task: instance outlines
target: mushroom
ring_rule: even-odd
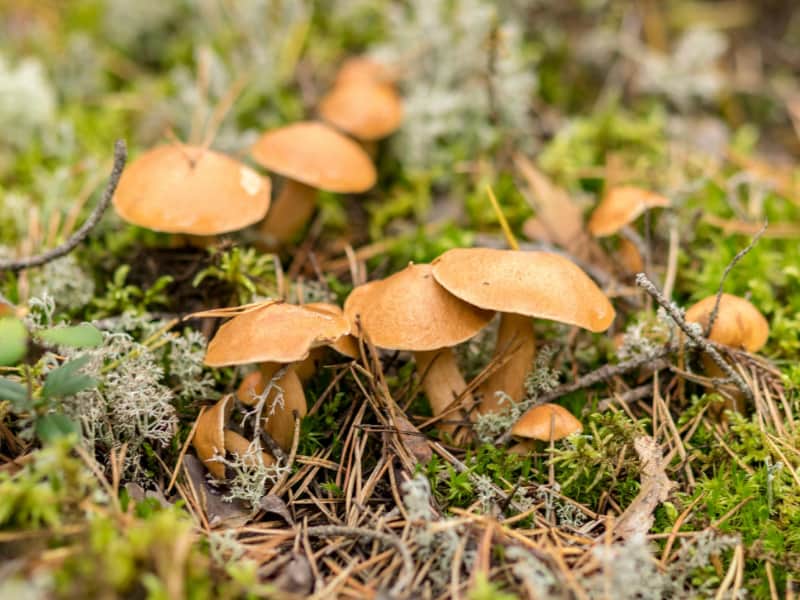
[[[718,311],[708,338],[715,343],[753,353],[761,349],[765,344],[769,335],[769,324],[759,310],[747,300],[724,292],[721,296]],[[699,324],[705,333],[717,298],[716,294],[699,301],[688,309],[685,316],[687,322]],[[711,378],[724,378],[726,373],[708,356],[704,354],[701,359],[705,371]],[[732,408],[738,410],[737,404],[745,399],[738,390],[732,390],[730,394],[732,401],[727,402],[723,408]]]
[[[481,413],[498,411],[500,400],[496,392],[503,391],[516,403],[523,399],[525,380],[532,367],[535,351],[535,340],[531,317],[550,320],[581,327],[596,332],[607,330],[616,315],[609,300],[584,271],[565,257],[553,253],[481,248],[466,249],[458,248],[446,252],[432,262],[432,272],[437,282],[455,296],[477,307],[502,313],[495,349],[495,358],[508,354],[506,362],[492,373],[482,386],[483,396],[479,409]]]
[[[328,348],[333,349],[339,354],[351,359],[357,358],[359,354],[358,344],[356,338],[349,333],[340,337],[331,343],[313,348],[310,351],[309,356],[302,361],[294,365],[294,369],[301,381],[305,382],[311,378],[318,370],[320,362],[324,357]],[[345,318],[342,310],[338,305],[320,302],[318,303],[310,303],[303,305],[314,310],[328,313],[337,318]]]
[[[647,210],[658,207],[669,207],[670,201],[665,197],[642,188],[631,186],[611,187],[591,214],[587,227],[590,233],[596,237],[605,237],[620,233],[621,239],[621,246],[619,251],[623,268],[632,273],[640,271],[643,264],[642,253],[640,249],[643,245],[641,238],[632,230],[628,226]]]
[[[112,201],[118,214],[127,222],[156,231],[190,236],[213,236],[241,229],[263,219],[270,205],[270,180],[247,166],[229,157],[203,147],[185,145],[176,143],[157,147],[141,155],[124,170]]]
[[[390,84],[373,81],[369,79],[351,78],[337,83],[331,91],[322,99],[318,108],[321,117],[327,122],[364,143],[370,143],[388,136],[400,126],[403,110],[399,95]]]
[[[204,363],[214,367],[259,363],[259,377],[250,375],[236,395],[245,405],[255,405],[256,395],[261,394],[282,366],[288,366],[285,372],[275,384],[283,390],[283,407],[274,406],[277,389],[268,394],[265,431],[286,451],[291,447],[294,426],[293,412],[297,411],[300,417],[305,415],[307,408],[301,382],[291,365],[307,358],[312,348],[333,343],[349,333],[350,325],[343,315],[336,316],[328,310],[316,309],[309,305],[300,306],[276,302],[268,302],[243,308],[240,313],[222,325],[209,344]]]
[[[562,406],[550,403],[535,406],[525,413],[514,425],[511,430],[511,436],[521,441],[513,451],[518,452],[531,450],[535,441],[556,441],[583,430],[581,422]]]
[[[215,479],[223,479],[225,475],[225,468],[223,463],[212,459],[217,456],[224,455],[225,450],[224,433],[224,427],[232,410],[231,396],[227,395],[222,398],[211,408],[202,413],[198,420],[192,443],[200,459]]]
[[[252,156],[260,164],[269,170],[284,176],[282,189],[272,209],[262,223],[259,229],[269,243],[285,243],[291,240],[306,223],[315,209],[318,190],[340,193],[358,193],[366,191],[374,185],[377,175],[370,158],[357,143],[324,124],[317,122],[300,122],[264,133],[251,149]]]
[[[464,394],[466,384],[459,370],[452,347],[472,337],[491,320],[493,313],[473,306],[455,297],[438,284],[433,277],[431,265],[411,263],[404,269],[384,279],[370,282],[355,288],[345,301],[344,311],[354,330],[360,328],[360,333],[365,333],[376,347],[413,352],[418,373],[423,375],[422,386],[429,400],[434,417],[443,414],[456,397]],[[448,423],[438,429],[452,434],[457,426]],[[464,418],[462,413],[456,411],[449,420]]]

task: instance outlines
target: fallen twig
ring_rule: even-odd
[[[636,275],[636,284],[646,291],[667,313],[679,328],[713,360],[728,377],[740,390],[748,400],[753,401],[753,392],[741,377],[722,357],[709,341],[691,327],[685,320],[678,309],[672,302],[668,301],[643,272]]]
[[[766,230],[769,223],[765,221],[762,227],[753,237],[750,243],[743,249],[737,253],[726,267],[721,278],[718,289],[714,306],[709,316],[709,320],[704,332],[705,337],[709,336],[717,317],[723,292],[724,284],[729,274],[738,262],[752,250]]]
[[[127,159],[127,152],[124,140],[119,140],[115,143],[114,152],[114,162],[108,183],[101,199],[93,211],[81,227],[63,243],[50,250],[37,255],[23,258],[0,261],[0,272],[5,271],[17,272],[26,269],[43,265],[68,254],[82,242],[99,222],[112,199]]]

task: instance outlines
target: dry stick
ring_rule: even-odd
[[[724,284],[728,275],[739,261],[752,250],[766,230],[769,222],[765,221],[762,227],[753,237],[750,243],[743,249],[738,252],[726,267],[721,278],[715,302],[714,307],[709,316],[709,320],[704,332],[705,337],[709,336],[717,317],[722,297]]]
[[[649,294],[667,313],[679,328],[696,344],[713,359],[728,377],[740,390],[748,400],[753,401],[753,393],[738,373],[724,360],[716,349],[701,335],[696,332],[685,320],[675,305],[666,299],[663,295],[643,272],[636,275],[636,284]]]
[[[399,594],[410,586],[414,575],[414,564],[409,550],[396,535],[375,531],[364,528],[330,525],[328,526],[318,526],[306,528],[306,532],[309,536],[322,537],[348,536],[367,537],[379,540],[397,549],[403,562],[403,572],[398,578],[391,591],[394,594]]]
[[[63,243],[50,250],[40,254],[20,259],[0,261],[0,272],[7,271],[16,272],[26,269],[43,265],[68,254],[82,242],[99,222],[112,199],[124,167],[127,156],[126,146],[124,140],[119,140],[115,143],[114,152],[114,161],[108,184],[105,189],[102,198],[89,217],[79,229]]]

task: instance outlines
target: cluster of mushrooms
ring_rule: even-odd
[[[476,415],[500,410],[500,398],[507,396],[517,403],[524,398],[524,382],[535,360],[534,319],[545,319],[599,333],[609,328],[616,314],[608,298],[583,270],[562,255],[548,252],[459,247],[446,252],[429,264],[412,264],[385,278],[354,287],[343,306],[321,303],[297,305],[276,301],[206,312],[210,316],[231,317],[210,341],[205,362],[211,366],[258,365],[239,385],[235,398],[247,408],[263,402],[263,431],[284,452],[292,447],[296,418],[302,418],[308,410],[302,384],[315,373],[329,350],[351,360],[359,355],[359,338],[378,349],[411,352],[440,433],[459,444],[469,440],[469,423]],[[708,339],[722,346],[756,352],[765,344],[769,324],[748,300],[723,293]],[[214,477],[223,478],[224,467],[217,457],[226,453],[242,454],[248,440],[226,426],[234,403],[229,395],[200,417],[193,444]],[[583,430],[581,422],[561,406],[549,403],[532,407],[511,429],[517,444],[510,451],[528,452],[538,440],[551,442]],[[500,320],[493,360],[499,365],[477,388],[475,402],[457,364],[453,348],[477,334],[500,312]],[[717,301],[716,294],[693,305],[686,313],[687,320],[706,328]],[[703,364],[709,377],[720,377],[720,367],[704,358]],[[271,453],[261,452],[261,462],[271,464],[276,460]],[[462,414],[463,406],[475,406],[471,414]]]
[[[180,235],[186,240],[201,246],[206,245],[216,236],[256,225],[262,247],[272,248],[292,240],[304,227],[315,210],[317,191],[337,193],[364,193],[376,183],[376,170],[370,157],[374,142],[396,130],[402,119],[402,104],[388,69],[366,58],[348,60],[339,72],[332,90],[321,100],[318,110],[321,121],[303,121],[265,132],[250,149],[252,160],[284,180],[275,202],[271,204],[271,180],[242,162],[202,145],[185,144],[178,141],[155,147],[137,158],[124,171],[113,200],[116,211],[126,222],[156,231]]]
[[[234,397],[227,395],[199,416],[192,445],[214,478],[225,478],[225,454],[235,454],[254,464],[272,465],[277,451],[291,449],[297,422],[308,410],[303,386],[332,351],[348,360],[359,357],[359,338],[375,348],[412,353],[439,432],[459,445],[470,439],[469,423],[478,415],[499,411],[504,397],[516,403],[525,398],[524,384],[534,362],[536,347],[532,319],[544,319],[597,332],[608,330],[616,315],[608,298],[581,268],[558,253],[461,247],[444,253],[430,264],[410,264],[399,273],[355,287],[342,307],[325,303],[298,305],[274,301],[199,313],[195,316],[228,317],[207,348],[206,364],[213,367],[252,365],[258,367],[243,378]],[[402,105],[391,70],[366,58],[346,60],[318,107],[319,121],[302,121],[264,133],[250,149],[252,160],[283,180],[273,203],[270,177],[205,145],[170,143],[145,152],[124,171],[113,200],[118,215],[134,225],[180,236],[182,240],[204,247],[220,235],[255,225],[261,247],[274,248],[290,243],[311,219],[318,191],[361,194],[375,185],[377,173],[372,161],[376,141],[391,134],[402,122]],[[647,210],[670,205],[665,197],[634,186],[612,186],[592,213],[586,231],[597,239],[617,236],[616,255],[620,272],[631,274],[644,270],[643,241],[631,225]],[[763,346],[769,333],[766,320],[748,300],[724,294],[709,339],[716,343],[754,353]],[[519,451],[527,451],[534,440],[553,441],[583,430],[580,421],[558,404],[543,404],[530,409],[511,429]],[[500,319],[493,359],[494,369],[477,385],[467,386],[452,350],[487,326],[498,312]],[[270,451],[252,452],[254,445],[229,425],[235,402],[258,413]],[[706,327],[717,302],[714,295],[689,308],[686,319]],[[551,241],[546,227],[534,218],[523,227],[529,238]],[[704,359],[704,367],[711,378],[720,376],[720,366]],[[736,408],[736,392],[727,407]],[[473,407],[468,415],[461,407]]]
[[[358,354],[358,337],[378,349],[411,352],[440,432],[460,442],[466,441],[470,416],[499,410],[500,391],[516,402],[524,398],[524,380],[532,366],[536,347],[532,319],[545,319],[600,332],[609,328],[616,314],[608,298],[580,268],[561,254],[480,248],[461,248],[447,251],[430,264],[411,264],[393,275],[355,287],[341,308],[331,304],[293,305],[274,301],[207,313],[214,316],[231,316],[209,343],[205,363],[211,366],[258,365],[258,369],[246,376],[236,392],[237,400],[247,407],[263,402],[263,430],[284,451],[293,445],[294,419],[307,413],[302,381],[314,373],[327,347],[351,359]],[[453,349],[488,325],[497,312],[501,315],[495,350],[498,366],[478,388],[476,411],[466,416],[459,407],[476,405],[458,366]],[[220,476],[225,469],[215,457],[226,452],[236,452],[242,440],[225,426],[232,404],[226,397],[201,417],[193,445],[214,476]],[[512,433],[518,438],[557,439],[581,429],[580,422],[557,405],[542,405],[528,412],[515,426]],[[265,453],[261,460],[272,462],[275,458]]]

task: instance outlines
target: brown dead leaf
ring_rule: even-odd
[[[614,529],[614,534],[627,540],[637,534],[645,535],[650,529],[654,521],[653,513],[659,504],[667,500],[671,490],[676,484],[667,477],[665,470],[665,464],[660,446],[653,437],[643,436],[634,439],[634,446],[639,458],[641,466],[641,490],[616,522]]]
[[[426,436],[402,415],[396,415],[393,419],[399,435],[401,442],[415,459],[421,463],[427,463],[432,457],[432,451],[428,443]]]
[[[284,519],[290,526],[295,526],[290,512],[285,502],[281,498],[274,494],[268,494],[261,498],[259,504],[261,509],[266,512],[277,515]]]
[[[200,461],[188,453],[183,460],[183,468],[186,475],[191,481],[192,488],[197,492],[201,506],[205,513],[209,524],[213,527],[232,528],[241,527],[250,521],[253,514],[249,507],[245,502],[237,500],[230,502],[224,500],[221,493],[209,485],[206,476],[206,470]]]

